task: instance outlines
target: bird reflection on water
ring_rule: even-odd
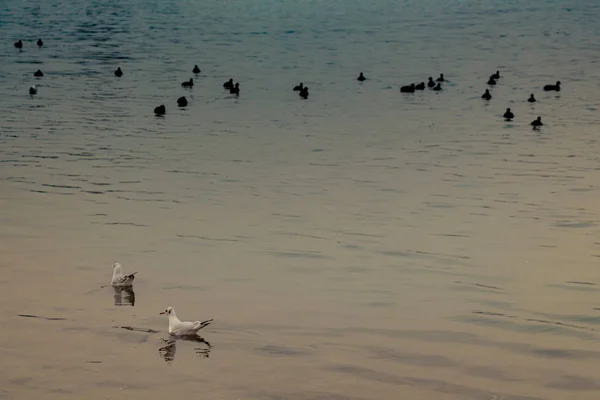
[[[113,287],[114,291],[114,306],[135,306],[135,292],[133,291],[133,287],[129,286],[124,287]]]
[[[174,337],[167,339],[160,339],[165,342],[165,346],[161,347],[159,350],[160,356],[169,364],[171,364],[175,358],[177,347],[177,341],[186,341],[205,344],[207,347],[194,347],[194,352],[202,358],[208,358],[212,347],[210,343],[203,338],[197,335],[191,335],[189,336],[182,336]]]

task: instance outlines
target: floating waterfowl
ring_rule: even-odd
[[[531,124],[534,128],[537,127],[543,126],[543,124],[541,120],[541,117],[537,116],[539,117],[535,120],[531,122]]]
[[[407,86],[403,86],[400,88],[400,92],[407,93],[414,93],[415,91],[415,85],[414,83],[412,84]]]
[[[135,276],[138,272],[137,271],[131,274],[123,275],[121,263],[115,262],[113,266],[113,274],[111,284],[114,287],[123,287],[132,286]]]
[[[164,105],[160,105],[154,109],[154,113],[158,116],[161,116],[166,114],[166,107]]]
[[[299,96],[305,99],[307,99],[309,95],[308,88],[306,85],[299,93]]]
[[[201,322],[202,321],[181,321],[176,317],[175,311],[173,307],[169,307],[159,314],[161,315],[168,315],[169,319],[169,326],[168,331],[170,335],[177,336],[185,336],[196,335],[198,331],[204,328],[214,321],[212,319]]]
[[[557,81],[555,85],[545,85],[543,89],[545,90],[543,91],[559,91],[562,89],[560,88],[561,82],[559,81]]]

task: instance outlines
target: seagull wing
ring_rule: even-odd
[[[138,271],[134,272],[134,273],[122,276],[121,278],[117,279],[112,283],[115,285],[122,285],[129,282],[133,281],[134,277],[134,275],[138,273]]]
[[[212,319],[204,321],[197,321],[193,322],[193,328],[194,332],[196,332],[202,329],[211,324],[214,320]]]

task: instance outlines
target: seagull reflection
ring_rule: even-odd
[[[129,286],[127,287],[113,287],[114,291],[114,306],[135,306],[135,292],[133,291],[133,287]]]
[[[165,346],[161,347],[159,350],[160,356],[169,364],[171,364],[175,358],[177,347],[177,341],[187,341],[204,344],[207,347],[194,347],[194,352],[202,358],[208,358],[212,347],[210,343],[203,338],[197,335],[192,335],[190,336],[180,336],[167,339],[160,339],[165,342]]]

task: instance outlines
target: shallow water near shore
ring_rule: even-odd
[[[505,1],[461,2],[272,2],[227,1],[21,2],[10,0],[0,7],[0,91],[0,317],[4,325],[0,337],[0,399],[133,398],[198,395],[205,399],[369,400],[374,399],[473,400],[597,399],[600,394],[600,316],[598,168],[598,19],[600,7],[573,1],[532,1],[524,8]],[[182,320],[216,320],[201,332],[205,341],[169,340],[166,317],[158,314],[171,305]],[[399,87],[443,72],[448,80],[442,92],[399,93]],[[132,291],[115,291],[109,284],[114,260],[127,272],[138,271]],[[480,100],[488,76],[499,68],[502,75],[489,103]],[[240,82],[241,94],[237,99],[224,92],[221,84],[231,77]],[[192,90],[181,88],[196,63],[202,69]],[[310,88],[310,98],[304,102],[290,89],[301,81]],[[562,92],[542,92],[542,86],[560,79]],[[159,104],[167,105],[167,116],[157,119],[151,112]],[[528,125],[539,114],[546,124],[537,132]],[[501,119],[507,106],[517,115],[513,122]],[[177,109],[176,99],[184,94],[191,104]],[[37,83],[39,94],[29,97],[27,88]],[[11,45],[21,37],[25,45],[21,52]],[[369,79],[361,84],[354,80],[361,70]],[[540,100],[532,105],[525,101],[531,92]],[[39,80],[31,76],[39,67],[46,75]],[[118,65],[125,71],[121,79],[112,74]],[[34,45],[39,36],[46,42],[41,49]]]

